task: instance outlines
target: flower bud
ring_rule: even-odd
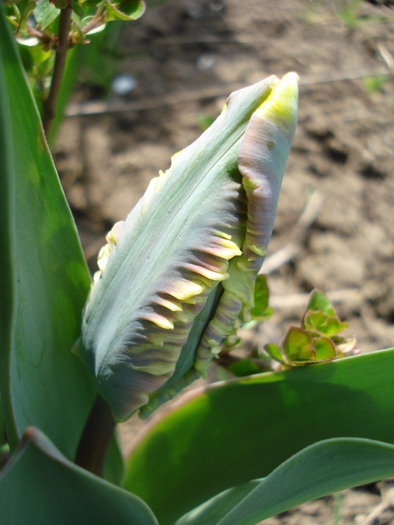
[[[283,173],[295,131],[297,116],[297,75],[290,72],[280,81],[275,76],[231,94],[221,115],[195,143],[173,157],[170,169],[151,181],[145,194],[124,222],[116,224],[107,237],[108,244],[99,252],[99,268],[84,313],[79,351],[100,393],[109,403],[116,420],[126,420],[137,408],[144,417],[197,377],[205,374],[211,360],[223,347],[236,341],[236,331],[241,323],[250,319],[249,311],[254,305],[253,295],[256,276],[261,267],[272,232]]]

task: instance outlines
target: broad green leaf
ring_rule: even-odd
[[[104,466],[104,479],[111,483],[116,485],[120,485],[122,479],[124,474],[124,461],[117,432],[116,430],[112,439],[108,448],[108,449]]]
[[[237,362],[230,366],[230,370],[232,374],[238,377],[241,377],[258,373],[260,372],[260,369],[251,359],[247,358]]]
[[[269,354],[270,357],[283,364],[284,363],[284,359],[281,353],[280,349],[277,345],[270,343],[264,346],[265,351]]]
[[[2,522],[10,524],[29,525],[33,523],[48,524],[107,525],[112,523],[128,525],[158,525],[157,520],[147,505],[137,497],[115,486],[68,461],[43,433],[33,427],[28,427],[22,441],[0,476],[0,505]]]
[[[40,46],[32,47],[27,47],[22,45],[18,45],[18,50],[21,56],[22,62],[26,72],[30,72],[34,69],[39,69],[41,73],[43,69],[42,64],[49,68],[46,64],[50,62],[52,68],[54,60],[51,59],[52,50],[43,50]]]
[[[135,20],[142,16],[145,10],[145,3],[141,0],[130,0],[112,1],[106,0],[105,4],[107,12],[107,20],[125,20],[130,21]]]
[[[0,446],[4,444],[5,438],[5,424],[4,420],[3,411],[1,403],[1,395],[0,398]]]
[[[254,297],[254,307],[250,311],[252,318],[260,320],[265,320],[272,316],[272,310],[268,308],[269,291],[265,275],[259,274],[256,279]]]
[[[373,482],[394,475],[394,445],[365,439],[340,438],[322,441],[306,448],[290,458],[259,483],[255,482],[231,489],[219,495],[188,514],[177,521],[176,525],[254,525],[260,521],[308,501],[354,486]],[[244,498],[239,501],[241,494],[245,494]]]
[[[329,316],[336,316],[335,312],[332,307],[329,299],[321,292],[315,290],[311,293],[306,310],[320,311],[324,313]]]
[[[331,316],[328,315],[319,311],[310,311],[306,313],[303,322],[303,324],[306,329],[318,332],[327,336],[337,335],[340,332],[347,328],[348,324],[345,322],[340,322],[337,317]]]
[[[0,405],[0,445],[4,444],[3,443],[4,433],[4,424],[3,413],[1,403]]]
[[[13,271],[11,242],[15,216],[13,199],[9,198],[15,193],[15,182],[13,177],[5,176],[14,172],[14,159],[12,153],[12,141],[7,124],[10,117],[8,99],[5,92],[0,95],[0,212],[0,258],[1,276],[6,276],[5,280],[0,277],[1,288],[0,299],[0,385],[8,378],[4,373],[5,369],[4,355],[7,348],[11,345],[12,337],[12,324],[14,304],[13,289],[11,276]],[[1,406],[0,410],[1,418],[0,432],[3,432],[5,421],[3,405],[4,401],[2,390],[0,387],[0,398]],[[0,48],[0,86],[4,85],[4,69],[2,65]],[[2,24],[4,18],[0,18]],[[3,10],[0,14],[3,17]]]
[[[236,506],[258,486],[261,480],[253,480],[251,481],[226,490],[210,499],[177,520],[175,525],[184,525],[188,524],[199,525],[216,525],[218,521]]]
[[[161,525],[172,524],[182,515],[224,490],[257,478],[265,477],[283,462],[302,449],[320,440],[342,437],[357,437],[394,443],[394,384],[391,376],[394,366],[394,349],[305,367],[299,367],[276,373],[268,373],[217,384],[185,396],[184,401],[173,406],[166,414],[153,419],[146,431],[136,442],[127,464],[123,486],[146,501],[155,513]]]
[[[75,13],[79,16],[83,16],[84,14],[84,10],[83,6],[78,3],[78,1],[74,0],[71,3],[71,7]]]
[[[30,47],[38,44],[38,38],[30,34],[27,30],[27,26],[31,13],[36,7],[36,3],[32,0],[22,0],[19,2],[7,2],[3,3],[4,7],[3,8],[7,18],[12,27],[12,30],[18,42],[19,43]]]
[[[291,327],[288,332],[285,339],[284,344],[284,350],[286,355],[290,362],[295,361],[310,361],[315,359],[314,350],[312,339],[311,335],[303,329],[296,327]]]
[[[331,340],[323,337],[318,337],[314,342],[314,347],[317,361],[322,361],[328,359],[335,359],[336,353],[335,347]]]
[[[48,28],[56,19],[60,14],[60,9],[56,8],[54,4],[50,3],[49,0],[39,0],[36,5],[34,11],[34,15],[38,25],[42,31]]]
[[[1,218],[0,243],[2,263],[1,282],[1,317],[2,335],[0,343],[1,395],[10,445],[14,450],[26,426],[34,425],[42,429],[67,457],[73,458],[80,435],[94,398],[95,392],[83,366],[70,349],[80,332],[81,312],[89,289],[90,281],[73,219],[61,188],[43,133],[37,109],[25,77],[13,37],[3,14],[3,3],[0,8],[0,148],[1,152],[0,201]]]

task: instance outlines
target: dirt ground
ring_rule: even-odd
[[[141,19],[123,27],[116,42],[113,63],[119,74],[131,75],[137,87],[124,96],[108,93],[98,115],[66,117],[60,132],[55,151],[55,159],[81,234],[84,248],[93,272],[96,268],[96,256],[106,233],[114,222],[125,218],[144,190],[150,178],[168,167],[171,155],[189,144],[201,133],[201,127],[217,116],[230,92],[274,74],[280,76],[288,71],[297,71],[300,77],[299,125],[285,174],[274,232],[268,255],[269,286],[275,313],[259,330],[260,341],[279,343],[288,325],[299,322],[306,300],[303,295],[316,288],[333,293],[339,315],[349,323],[348,335],[355,335],[361,352],[390,347],[394,344],[394,220],[392,211],[394,199],[393,153],[394,149],[394,9],[392,2],[281,0],[169,0],[163,3],[148,1],[148,10]],[[380,500],[378,486],[345,492],[340,498],[328,497],[264,522],[268,524],[364,523],[363,519]],[[92,102],[100,91],[90,84],[80,86],[69,113],[93,109]],[[136,428],[134,423],[121,429],[124,445],[130,439]],[[394,513],[385,511],[373,523],[394,523]],[[306,208],[307,214],[318,216],[312,224],[297,223]],[[284,248],[290,260],[279,263],[272,256]]]

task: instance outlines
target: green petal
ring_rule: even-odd
[[[238,157],[240,171],[243,177],[243,183],[248,201],[248,217],[247,232],[243,248],[243,252],[247,262],[246,266],[258,271],[261,267],[272,233],[284,170],[296,130],[298,98],[297,75],[289,72],[275,88],[266,102],[262,104],[252,117],[249,125],[241,144]]]
[[[115,419],[124,420],[135,410],[148,402],[150,393],[158,389],[172,376],[181,351],[186,342],[195,319],[204,306],[211,291],[221,282],[226,290],[217,310],[227,310],[235,292],[231,276],[236,274],[237,264],[233,269],[233,261],[241,260],[249,213],[247,196],[238,167],[238,151],[251,115],[267,98],[277,80],[275,76],[262,82],[232,94],[225,110],[210,128],[193,144],[174,157],[169,170],[152,180],[144,196],[128,216],[118,235],[109,236],[109,248],[102,253],[101,273],[98,274],[84,313],[81,342],[79,351],[102,396],[110,403]],[[231,319],[238,319],[240,312],[233,308]],[[215,324],[224,323],[217,311]],[[235,330],[233,322],[226,332]],[[244,277],[250,287],[253,280]],[[214,338],[208,338],[208,344],[214,344]],[[243,294],[241,290],[241,307],[243,303]]]
[[[230,278],[223,283],[224,293],[218,306],[216,314],[207,329],[200,346],[196,363],[197,370],[204,375],[213,355],[220,352],[224,343],[230,346],[239,319],[248,322],[251,318],[249,311],[254,307],[254,289],[256,277],[262,265],[273,229],[281,184],[286,163],[295,132],[297,120],[298,92],[298,76],[294,73],[289,73],[277,84],[269,96],[252,116],[240,145],[238,156],[238,163],[247,199],[247,223],[246,234],[242,249],[242,255],[231,260],[228,271]]]

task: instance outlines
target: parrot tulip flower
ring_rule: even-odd
[[[296,128],[298,94],[296,73],[289,73],[280,81],[274,76],[231,95],[219,117],[197,141],[173,157],[170,169],[151,181],[144,195],[124,222],[117,223],[107,237],[108,244],[99,252],[98,269],[84,313],[78,352],[88,369],[99,392],[108,402],[116,420],[123,421],[139,408],[141,417],[149,415],[152,411],[198,377],[205,374],[210,362],[223,348],[235,344],[237,327],[250,319],[249,311],[254,307],[254,282],[263,262],[272,232],[283,173]]]

